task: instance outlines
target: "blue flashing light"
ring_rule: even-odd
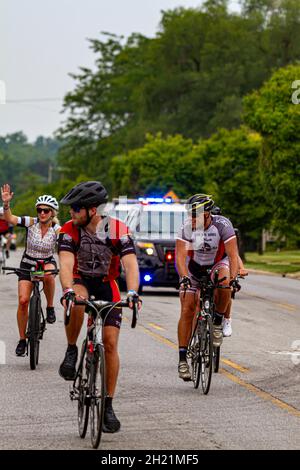
[[[138,200],[143,203],[145,204],[152,203],[173,203],[172,198],[168,197],[167,198],[159,197],[139,197]]]
[[[148,274],[147,273],[144,277],[144,281],[146,282],[150,282],[152,280],[152,276]]]

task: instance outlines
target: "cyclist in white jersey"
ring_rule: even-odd
[[[60,229],[56,216],[59,207],[57,201],[53,196],[47,195],[40,196],[37,200],[35,205],[37,213],[37,217],[31,217],[27,216],[21,217],[11,214],[10,205],[13,195],[8,184],[2,185],[1,192],[5,220],[12,225],[26,228],[26,239],[25,248],[19,268],[29,270],[36,265],[37,260],[42,260],[46,269],[54,269],[57,267],[56,262],[53,256],[56,249],[57,239]],[[19,301],[17,316],[20,338],[16,350],[16,356],[24,356],[26,352],[26,330],[28,318],[28,308],[33,285],[31,281],[30,274],[25,272],[17,277],[19,277],[18,289]],[[53,275],[47,275],[44,280],[44,290],[47,302],[47,323],[55,323],[56,317],[53,304],[55,287],[55,280]]]
[[[238,274],[238,252],[236,236],[230,220],[222,216],[212,216],[211,211],[215,205],[210,195],[196,194],[188,199],[187,208],[189,216],[178,232],[176,243],[176,266],[181,282],[180,294],[181,306],[181,314],[178,326],[179,358],[179,377],[185,380],[191,380],[191,375],[186,358],[187,348],[192,329],[192,325],[195,312],[195,307],[199,298],[199,287],[198,278],[210,269],[212,280],[217,269],[219,274],[219,279],[225,278],[221,284],[228,287]],[[220,346],[222,342],[222,322],[231,297],[231,289],[216,289],[215,296],[216,313],[213,321],[214,325],[213,340],[214,346]]]

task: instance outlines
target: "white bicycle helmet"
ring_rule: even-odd
[[[39,197],[38,198],[35,205],[35,207],[36,207],[40,205],[45,205],[57,211],[58,211],[59,207],[57,200],[53,196],[49,195],[43,195]]]

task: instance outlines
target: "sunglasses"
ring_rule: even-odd
[[[38,206],[37,211],[38,214],[44,213],[47,214],[51,211],[51,209],[47,208],[39,208]]]
[[[79,213],[81,209],[85,208],[84,207],[76,204],[71,204],[70,206],[72,210],[76,213]]]

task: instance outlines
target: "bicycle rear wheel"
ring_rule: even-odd
[[[91,367],[90,382],[91,410],[90,408],[90,422],[91,440],[93,448],[97,449],[100,443],[102,434],[105,402],[106,389],[105,376],[105,362],[104,349],[102,345],[98,344],[95,348],[93,360]]]
[[[216,373],[218,373],[219,369],[220,357],[220,346],[216,347],[213,347],[213,353],[214,371]]]
[[[78,370],[77,371],[77,379],[74,381],[78,380],[78,389],[79,393],[78,400],[78,428],[79,434],[82,439],[85,438],[87,430],[89,417],[90,401],[88,390],[89,379],[90,369],[89,359],[87,355],[87,340],[85,339],[82,344],[81,353]]]
[[[35,370],[38,363],[39,355],[39,342],[41,314],[41,301],[37,296],[33,295],[30,300],[29,311],[28,327],[29,337],[29,348],[30,366],[31,370]]]
[[[204,394],[208,394],[210,387],[212,373],[213,359],[213,330],[212,321],[210,316],[209,316],[201,320],[201,326],[200,349],[200,374],[202,389]]]

